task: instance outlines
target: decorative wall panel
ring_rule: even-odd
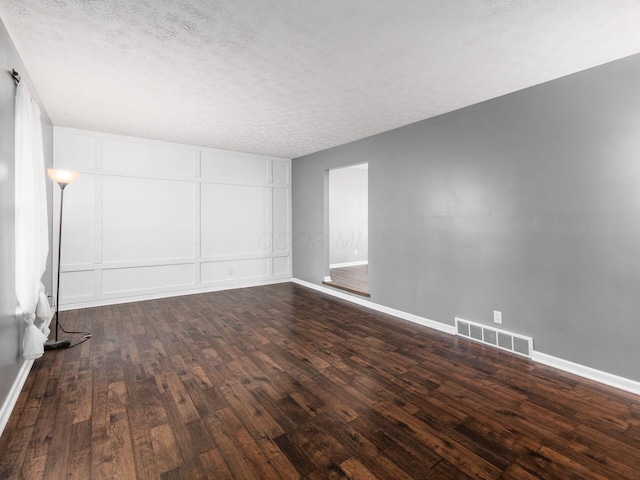
[[[257,259],[236,260],[222,261],[206,263],[202,263],[202,282],[224,282],[230,280],[231,278],[240,279],[260,277],[269,275],[269,267],[270,259],[266,258],[255,258]]]
[[[203,152],[202,156],[201,171],[202,177],[244,182],[250,181],[257,182],[268,182],[270,176],[271,162],[267,159],[251,155],[237,155],[232,157],[228,154],[213,152]],[[278,166],[282,162],[277,162]]]
[[[288,210],[287,206],[289,201],[289,188],[273,188],[273,236],[271,237],[273,242],[273,251],[280,253],[285,253],[289,251],[289,225]]]
[[[284,257],[273,257],[273,269],[274,275],[286,275],[290,272],[291,268],[291,259],[288,255]]]
[[[193,176],[195,163],[199,151],[146,143],[105,139],[103,143],[103,168],[107,170],[114,170],[130,172],[152,172],[157,174]]]
[[[99,139],[92,136],[69,134],[58,136],[58,141],[56,147],[56,152],[58,157],[64,160],[64,165],[70,167],[83,167],[90,168],[95,167],[96,145]]]
[[[132,292],[139,292],[144,290],[186,285],[194,285],[194,264],[179,264],[177,265],[163,265],[143,267],[133,267],[117,269],[107,269],[103,271],[103,293]]]
[[[193,258],[195,249],[195,217],[197,209],[195,202],[195,184],[191,182],[125,177],[105,176],[103,182],[103,262],[110,262],[144,260],[158,260],[174,258]]]
[[[271,188],[247,186],[212,184],[203,184],[201,196],[202,200],[202,256],[209,257],[220,255],[262,254],[268,253],[271,234],[271,228],[269,218]]]
[[[65,190],[60,305],[65,309],[228,288],[235,286],[283,281],[290,278],[290,160],[286,159],[218,150],[56,127],[54,131],[54,167],[80,171],[80,178]],[[59,211],[59,195],[54,195],[54,213]]]
[[[64,280],[61,280],[61,287],[60,292],[61,298],[69,297],[72,296],[78,299],[85,298],[89,298],[93,297],[95,288],[94,281],[94,275],[92,271],[74,271],[70,272],[65,272],[63,276]]]
[[[100,179],[94,175],[83,175],[82,181],[77,181],[65,189],[66,200],[64,205],[63,226],[64,239],[62,246],[62,256],[69,264],[93,265],[95,254],[94,240],[95,236],[95,218],[96,204],[95,200],[96,192],[96,184]],[[60,189],[56,186],[54,193],[54,199],[58,197]],[[58,221],[54,221],[54,228],[57,228]],[[82,201],[73,201],[77,199],[82,199]],[[53,210],[58,212],[57,208]]]

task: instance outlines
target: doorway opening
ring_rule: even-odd
[[[328,171],[328,220],[329,242],[328,263],[327,270],[329,275],[325,277],[324,284],[370,298],[368,283],[368,162],[363,164],[333,169]]]

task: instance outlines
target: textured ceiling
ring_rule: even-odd
[[[623,0],[173,0],[1,0],[0,14],[55,125],[80,128],[240,151],[295,157],[355,140],[640,52],[640,0]]]

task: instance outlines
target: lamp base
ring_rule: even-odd
[[[44,345],[44,349],[47,350],[52,350],[57,349],[68,348],[70,345],[70,340],[63,339],[65,340],[47,340]]]

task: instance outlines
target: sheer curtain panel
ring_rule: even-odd
[[[17,85],[15,109],[15,171],[16,213],[15,217],[16,253],[16,295],[18,310],[27,324],[23,345],[23,354],[26,359],[39,358],[43,353],[46,334],[34,325],[36,313],[48,315],[49,309],[41,280],[46,268],[46,261],[49,249],[48,236],[47,206],[42,132],[39,106],[33,101],[24,81]]]

